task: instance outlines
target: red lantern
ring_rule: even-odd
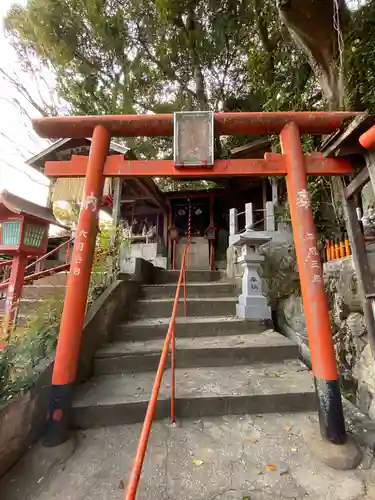
[[[176,241],[176,243],[179,239],[179,232],[178,228],[177,228],[173,226],[169,230],[169,234],[172,241]]]
[[[205,233],[205,237],[209,240],[215,240],[216,238],[216,227],[212,225],[211,225],[206,229]]]
[[[23,254],[29,256],[43,255],[46,251],[48,238],[48,231],[50,224],[66,228],[58,222],[55,218],[52,211],[48,208],[40,206],[18,197],[6,191],[0,192],[0,251],[2,254],[15,255]]]
[[[66,228],[56,220],[51,209],[37,205],[3,190],[0,194],[0,253],[13,256],[13,260],[9,281],[4,283],[7,288],[2,331],[6,338],[14,325],[18,304],[22,291],[26,261],[28,257],[42,255],[46,252],[48,239],[48,232],[50,224]]]

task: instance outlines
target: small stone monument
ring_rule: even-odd
[[[252,320],[266,320],[271,319],[271,308],[268,306],[267,299],[263,294],[261,280],[259,273],[260,265],[264,260],[264,256],[260,255],[258,251],[259,246],[270,241],[271,237],[267,235],[262,231],[253,231],[252,203],[247,203],[245,209],[245,232],[231,235],[230,240],[231,245],[240,249],[240,255],[237,262],[241,264],[244,270],[242,281],[242,290],[236,309],[236,313],[238,317]]]

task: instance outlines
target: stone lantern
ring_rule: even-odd
[[[262,292],[262,284],[259,272],[261,264],[264,260],[264,256],[260,255],[258,247],[268,242],[273,238],[262,231],[253,231],[252,204],[248,203],[245,208],[245,218],[246,216],[245,231],[242,233],[230,235],[230,244],[239,249],[239,256],[237,262],[243,266],[242,291],[236,306],[236,313],[238,317],[250,320],[271,320],[271,308],[268,306],[267,299]]]

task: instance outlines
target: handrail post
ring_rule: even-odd
[[[164,344],[151,395],[141,433],[138,443],[136,454],[124,498],[126,500],[134,500],[136,495],[148,442],[149,436],[156,407],[166,361],[170,347],[171,345],[171,374],[172,378],[171,403],[171,411],[172,423],[175,423],[175,321],[179,304],[179,299],[182,282],[184,278],[184,271],[186,264],[188,245],[186,245],[182,257],[181,267],[175,295],[170,323]]]
[[[21,254],[14,256],[9,281],[5,304],[5,309],[3,325],[3,333],[6,343],[8,342],[12,329],[13,330],[18,307],[18,303],[21,296],[24,282],[25,265],[28,257],[22,253]]]
[[[172,424],[175,424],[175,369],[175,353],[176,347],[175,328],[175,324],[172,325],[171,349],[171,420]]]
[[[186,266],[184,266],[183,273],[183,279],[184,297],[184,315],[186,318],[187,314],[187,291],[186,274]]]
[[[274,209],[274,205],[273,201],[269,202],[270,201],[266,202],[266,215],[265,219],[266,223],[265,225],[266,227],[266,231],[268,231],[272,232],[276,231],[275,216]]]
[[[253,230],[254,226],[254,221],[253,206],[252,202],[250,202],[245,204],[245,229],[248,230]]]

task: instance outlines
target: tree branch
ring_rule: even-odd
[[[196,29],[197,22],[195,16],[193,3],[190,7],[185,23],[184,23],[180,14],[176,25],[180,27],[183,32],[192,58],[193,74],[196,89],[195,93],[198,101],[206,110],[208,107],[208,101],[205,86],[205,82],[198,54],[196,48],[196,42],[194,34]]]
[[[145,52],[149,58],[159,69],[163,73],[166,78],[171,79],[178,83],[184,91],[188,93],[197,100],[197,95],[195,92],[188,88],[187,83],[180,79],[174,71],[169,67],[165,67],[150,51],[147,45],[147,43],[142,36],[142,29],[138,22],[136,23],[137,29],[138,34],[137,41],[142,47]]]
[[[262,11],[263,2],[260,0],[254,0],[254,10],[258,32],[262,45],[267,55],[267,66],[265,76],[267,83],[272,83],[274,79],[275,68],[274,67],[275,62],[274,59],[274,51],[280,38],[280,35],[276,37],[272,40],[269,38],[268,27],[266,22],[263,16]]]
[[[0,74],[2,74],[6,81],[8,81],[26,101],[30,103],[41,115],[45,117],[49,114],[45,108],[36,101],[30,93],[25,86],[17,77],[13,77],[7,73],[4,69],[0,68]],[[43,102],[44,106],[47,103]]]

